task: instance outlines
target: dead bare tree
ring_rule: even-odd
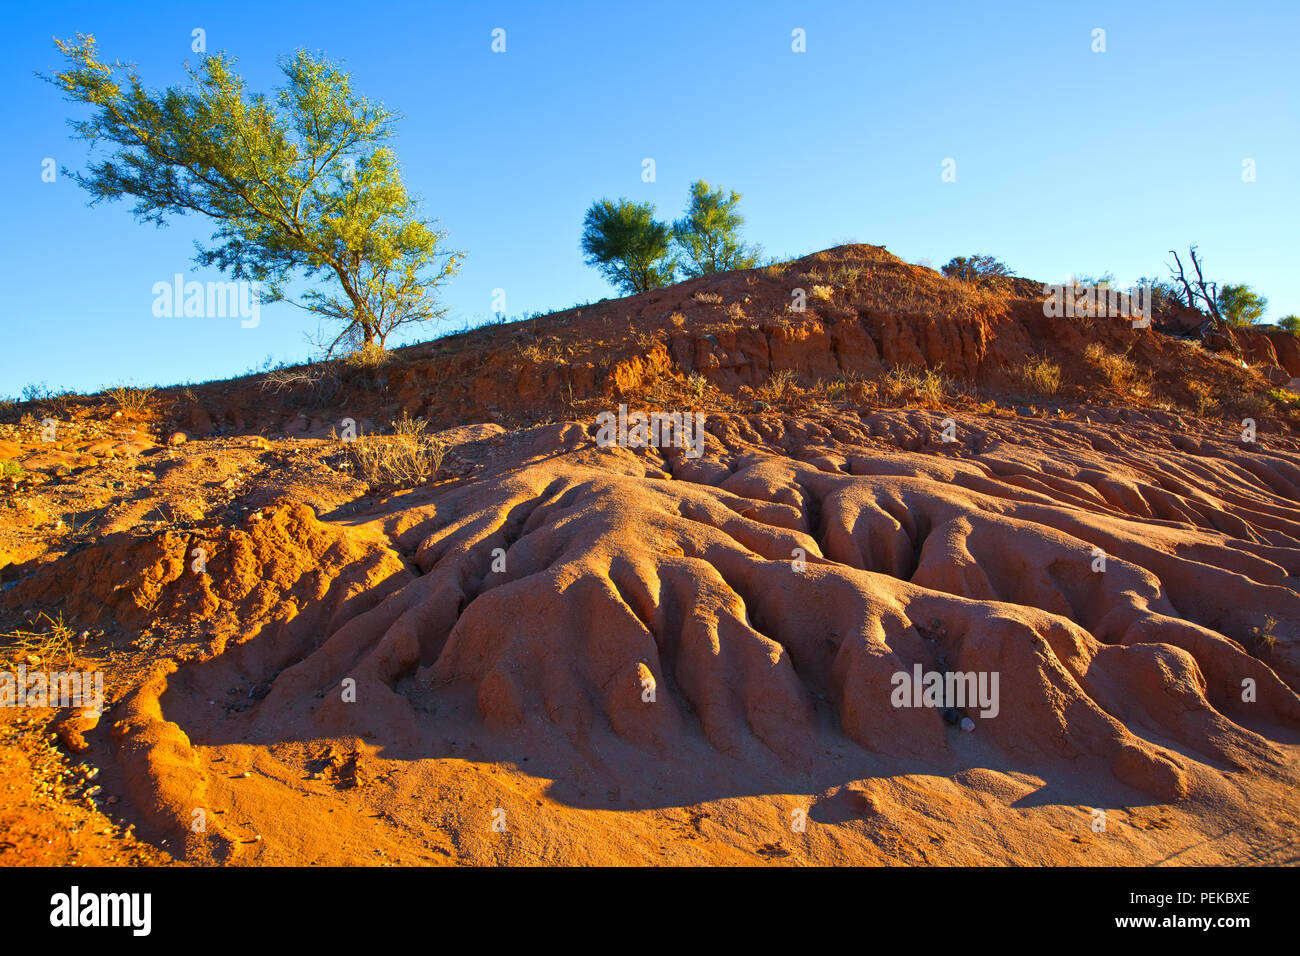
[[[1171,266],[1171,272],[1183,286],[1188,304],[1194,308],[1201,307],[1211,316],[1210,325],[1225,338],[1232,353],[1240,357],[1240,351],[1229,327],[1220,313],[1218,303],[1218,284],[1205,282],[1201,263],[1197,256],[1197,247],[1192,244],[1189,248],[1190,257],[1196,273],[1196,281],[1191,281],[1186,277],[1183,265],[1176,251],[1171,249],[1177,268],[1175,273]],[[1208,329],[1202,328],[1201,334],[1203,339]]]

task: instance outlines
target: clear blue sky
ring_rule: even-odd
[[[1168,249],[1198,242],[1213,279],[1250,283],[1270,299],[1269,319],[1300,310],[1296,216],[1300,211],[1299,2],[777,3],[396,3],[370,2],[76,3],[6,4],[0,51],[4,72],[0,166],[5,226],[0,238],[5,295],[0,395],[17,395],[28,382],[88,391],[119,382],[162,384],[239,375],[267,360],[303,360],[315,322],[291,305],[264,307],[258,329],[242,329],[237,319],[155,319],[151,286],[180,272],[200,281],[222,277],[192,265],[193,241],[211,230],[194,216],[162,229],[135,223],[125,202],[90,208],[72,181],[41,182],[42,159],[82,169],[89,148],[69,138],[70,105],[32,73],[60,67],[51,37],[94,33],[104,58],[134,61],[152,88],[180,82],[195,26],[205,29],[208,50],[232,53],[253,90],[277,86],[276,56],[302,46],[342,61],[360,90],[404,114],[395,145],[406,178],[468,260],[443,293],[452,328],[488,318],[493,288],[506,289],[508,314],[552,310],[614,294],[582,260],[578,245],[584,209],[599,196],[654,201],[664,219],[678,216],[695,178],[742,192],[747,237],[771,254],[795,256],[850,240],[882,244],[906,259],[939,265],[956,254],[993,253],[1021,274],[1046,279],[1110,270],[1123,282],[1162,271]],[[491,53],[491,30],[506,29],[507,53]],[[807,53],[790,50],[794,28],[806,30]],[[657,182],[640,179],[645,157],[657,161]],[[1106,53],[1092,52],[1094,27],[1106,29]],[[956,160],[956,182],[941,182],[943,159]],[[1257,182],[1242,182],[1244,158],[1256,160]]]

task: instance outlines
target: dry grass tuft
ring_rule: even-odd
[[[390,357],[389,353],[381,346],[375,343],[369,343],[343,357],[342,362],[352,368],[372,370],[378,368],[387,363]]]
[[[442,465],[449,447],[439,439],[426,433],[427,422],[419,418],[412,418],[404,413],[400,419],[391,423],[394,430],[393,435],[359,436],[347,444],[350,461],[354,464],[358,476],[371,485],[404,487],[423,484],[435,477]]]
[[[782,369],[770,375],[767,381],[756,389],[755,393],[759,399],[771,405],[779,404],[793,399],[798,393],[795,373],[788,369]]]
[[[116,403],[119,409],[127,413],[138,414],[146,410],[151,402],[156,389],[149,387],[138,387],[123,385],[117,385],[105,390],[105,394]]]
[[[35,629],[16,629],[0,635],[0,670],[12,673],[19,664],[47,669],[62,667],[71,670],[75,664],[75,656],[72,646],[74,632],[64,621],[61,613],[53,618],[43,612],[36,618]],[[46,626],[40,626],[42,619]]]
[[[1115,389],[1131,397],[1144,398],[1150,396],[1150,390],[1136,364],[1126,356],[1108,351],[1101,343],[1093,342],[1086,347],[1084,354],[1085,360],[1098,369],[1106,383]]]
[[[927,407],[941,407],[949,396],[957,395],[962,390],[938,369],[933,368],[919,369],[909,366],[893,366],[881,382],[885,400],[895,404],[917,404]]]
[[[1061,367],[1043,356],[1028,358],[1020,370],[1020,378],[1027,387],[1040,394],[1053,395],[1059,391],[1061,380]]]

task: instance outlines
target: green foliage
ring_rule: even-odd
[[[685,216],[673,224],[673,236],[683,254],[682,270],[689,278],[739,269],[754,268],[759,261],[755,252],[740,241],[738,232],[745,219],[735,210],[741,196],[733,191],[728,194],[721,189],[711,190],[705,181],[697,181],[691,184],[690,200]]]
[[[1300,316],[1292,314],[1284,317],[1278,320],[1277,325],[1281,328],[1289,332],[1293,335],[1300,336]]]
[[[70,176],[91,195],[91,203],[133,197],[135,218],[160,225],[173,216],[198,213],[217,223],[209,246],[200,246],[196,262],[229,272],[233,278],[263,283],[262,302],[289,301],[284,288],[294,275],[326,282],[293,303],[344,326],[328,348],[382,344],[394,327],[441,317],[432,297],[438,284],[456,271],[462,255],[438,249],[445,235],[417,216],[417,204],[402,182],[394,154],[385,145],[398,115],[354,92],[350,76],[326,60],[301,51],[279,62],[286,81],[273,98],[249,93],[224,52],[204,57],[187,86],[155,91],[145,89],[133,65],[98,61],[94,37],[79,34],[76,41],[55,41],[67,62],[65,71],[48,78],[71,102],[92,108],[91,118],[71,122],[77,138],[113,147],[112,156]]]
[[[1014,275],[1004,263],[991,256],[983,255],[974,255],[969,257],[961,256],[955,257],[941,268],[943,275],[979,286],[989,287],[996,286]]]
[[[1268,393],[1269,397],[1279,404],[1293,408],[1300,408],[1300,396],[1286,389],[1280,388],[1273,388]]]
[[[1072,279],[1072,284],[1077,287],[1111,288],[1116,282],[1114,274],[1108,271],[1099,275],[1087,273],[1078,273]]]
[[[596,266],[607,280],[626,294],[638,293],[668,285],[673,281],[676,264],[671,248],[671,232],[668,224],[654,219],[654,206],[649,203],[633,203],[621,198],[617,203],[604,199],[592,204],[585,215],[581,245],[587,264]]]
[[[1246,326],[1261,322],[1267,306],[1267,299],[1259,295],[1246,284],[1226,284],[1220,288],[1217,297],[1217,304],[1221,314],[1226,322],[1235,326]]]
[[[0,460],[0,477],[19,477],[23,472],[22,467],[15,462],[8,460]]]
[[[1151,294],[1152,308],[1154,312],[1163,313],[1186,304],[1183,291],[1173,283],[1154,277],[1143,277],[1138,279],[1137,285],[1150,288]]]

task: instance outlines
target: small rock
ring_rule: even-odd
[[[166,443],[170,446],[176,446],[185,443],[187,440],[187,436],[184,432],[176,431],[169,436]]]
[[[973,732],[975,728],[974,720],[968,717],[964,717],[961,722],[961,729],[965,732]]]

